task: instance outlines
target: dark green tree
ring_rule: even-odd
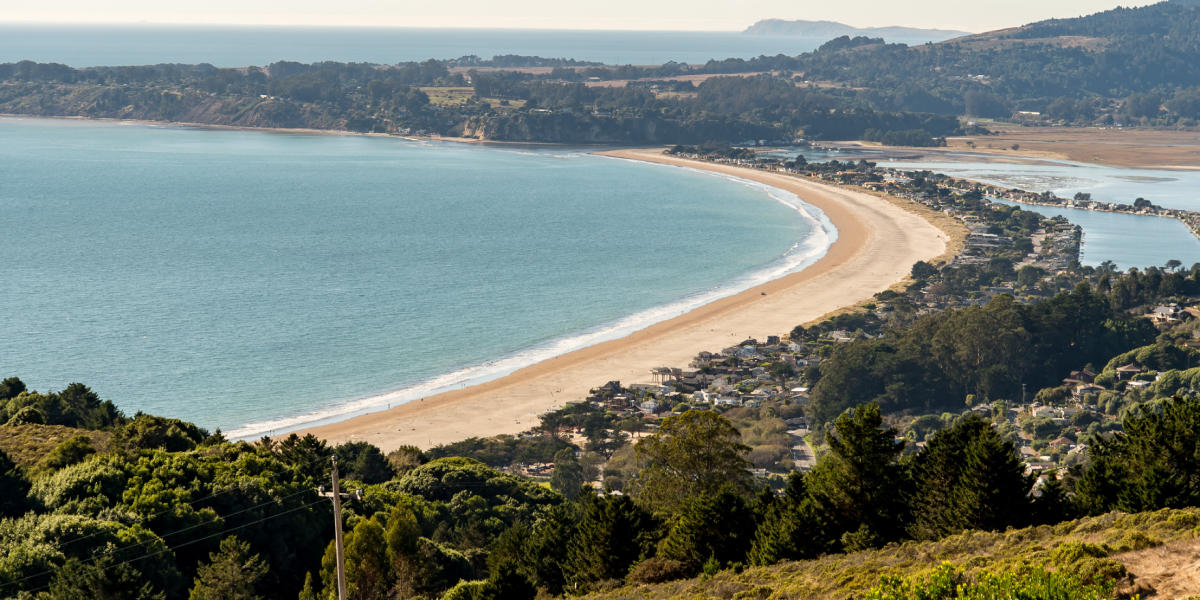
[[[1181,508],[1200,504],[1200,399],[1177,397],[1144,403],[1130,409],[1123,421],[1123,433],[1095,439],[1090,449],[1089,460],[1074,486],[1076,504],[1086,514],[1097,514],[1113,510],[1136,512],[1166,508]]]
[[[613,579],[623,579],[632,565],[652,554],[657,536],[657,524],[650,514],[626,496],[612,496],[589,493],[580,499],[581,509],[578,525],[568,544],[567,559],[568,576],[567,583],[578,583],[582,586],[596,582]]]
[[[346,478],[361,481],[368,484],[381,483],[390,479],[395,475],[389,462],[379,448],[367,442],[347,442],[333,448],[333,453],[338,456],[339,470],[341,475]]]
[[[666,559],[679,561],[695,572],[711,560],[721,567],[744,561],[754,539],[756,525],[753,510],[742,494],[727,489],[712,495],[704,495],[687,499],[672,519],[666,536],[659,545],[659,556]]]
[[[257,587],[262,578],[268,572],[268,567],[257,554],[253,554],[249,544],[231,536],[221,540],[219,550],[211,554],[208,563],[199,567],[194,583],[189,595],[189,600],[254,600],[262,597],[257,593]]]
[[[910,503],[911,519],[910,534],[919,539],[936,539],[967,529],[993,530],[1026,525],[1031,510],[1029,493],[1033,480],[1024,474],[1025,470],[1014,445],[1000,437],[989,421],[975,415],[971,415],[934,434],[925,449],[917,455],[912,464],[913,485]]]
[[[820,517],[808,495],[803,476],[800,472],[792,472],[788,478],[788,485],[783,495],[771,498],[770,502],[760,508],[759,521],[748,558],[749,562],[756,565],[769,565],[784,560],[796,560],[815,557],[826,550],[825,538]]]
[[[867,404],[844,412],[836,421],[827,438],[831,453],[821,458],[806,478],[806,484],[815,509],[828,523],[825,529],[827,540],[834,546],[852,550],[879,545],[902,538],[905,519],[904,491],[907,483],[903,468],[896,462],[903,449],[903,442],[896,442],[896,429],[883,428],[879,405]]]
[[[7,517],[17,517],[25,513],[28,508],[28,495],[31,487],[19,466],[4,451],[0,449],[0,518]]]
[[[9,377],[0,382],[0,400],[7,400],[15,397],[26,390],[26,386],[18,377]]]
[[[555,456],[554,469],[550,482],[551,488],[565,496],[569,499],[573,499],[579,495],[581,487],[584,483],[583,469],[576,456],[574,451],[569,449],[560,450]]]

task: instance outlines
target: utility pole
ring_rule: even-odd
[[[339,478],[336,455],[331,457],[332,465],[331,477],[332,481],[332,492],[326,492],[323,485],[318,490],[321,496],[331,498],[333,505],[338,594],[338,600],[347,600],[347,591],[344,558],[343,536],[341,518],[341,500],[343,495],[348,497],[352,494],[341,494],[340,489]],[[357,499],[361,499],[361,490],[356,490],[354,495]]]

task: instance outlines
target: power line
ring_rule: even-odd
[[[164,545],[171,536],[176,535],[211,524],[211,522],[204,522],[195,524],[181,529],[177,529],[172,532],[156,535],[156,538],[147,539],[127,546],[123,546],[84,560],[83,564],[95,563],[98,560],[112,556],[117,553],[126,551],[139,546],[145,546],[156,539],[162,540]],[[274,504],[298,496],[303,493],[312,493],[312,490],[302,490],[277,499],[268,500],[268,502],[260,503],[247,508],[232,512],[227,515],[216,515],[223,521],[231,517],[262,508],[267,505]],[[57,569],[50,569],[45,571],[39,572],[5,583],[0,584],[0,590],[9,586],[31,580],[36,577],[52,574]],[[110,532],[106,530],[100,530],[100,531],[84,537],[71,540],[76,541]],[[56,546],[55,549],[62,553],[62,548],[67,547],[68,543],[60,546]],[[167,510],[161,512],[157,512],[156,516],[166,514]],[[313,504],[308,504],[305,506],[310,506]]]
[[[133,562],[176,551],[181,548],[205,541],[254,525],[295,512],[302,510],[323,502],[323,498],[310,503],[300,506],[244,524],[229,528],[213,534],[185,542],[163,550],[138,556],[118,563],[100,568],[103,572]],[[38,588],[26,591],[31,593],[41,591],[49,588],[51,584],[47,584]],[[56,572],[54,569],[38,575]]]
[[[220,491],[198,499],[176,504],[171,507],[144,517],[139,517],[139,522],[145,522],[174,511],[181,506],[190,506],[228,494],[240,490],[236,487]],[[90,534],[77,537],[61,543],[57,545],[57,549],[61,551],[68,546],[77,542],[92,538],[107,533],[104,531],[98,531]],[[292,466],[298,468],[308,467],[318,462],[326,460],[327,457],[318,457],[316,459]],[[9,584],[2,584],[1,588]]]

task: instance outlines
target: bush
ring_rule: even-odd
[[[897,577],[885,578],[882,584],[867,593],[866,600],[937,600],[946,599],[969,600],[993,600],[999,598],[1019,598],[1023,600],[1105,600],[1113,597],[1111,583],[1100,585],[1088,585],[1068,574],[1037,569],[1018,574],[993,574],[985,571],[969,577],[952,565],[944,563],[926,577],[904,579]]]
[[[20,409],[8,420],[7,425],[13,426],[25,424],[45,424],[46,420],[45,415],[39,410],[32,406],[27,406]]]
[[[627,577],[628,581],[639,583],[660,583],[689,577],[689,569],[683,562],[659,557],[653,557],[643,561],[634,567]]]

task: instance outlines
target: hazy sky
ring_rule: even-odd
[[[0,22],[26,21],[49,22],[121,22],[368,26],[692,30],[739,30],[763,18],[835,20],[858,26],[901,25],[984,31],[1054,17],[1071,17],[1109,9],[1118,5],[1135,6],[1151,2],[1119,2],[1107,0],[707,0],[607,0],[596,2],[573,0],[207,0],[203,2],[179,2],[156,0],[0,0]]]

